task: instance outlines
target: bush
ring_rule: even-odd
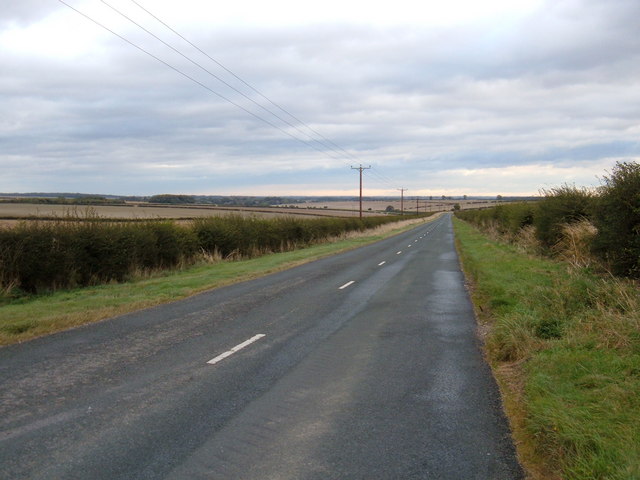
[[[594,197],[589,190],[568,185],[564,185],[543,191],[545,196],[537,205],[533,220],[536,230],[536,236],[544,248],[551,249],[562,239],[563,225],[575,223],[590,218],[592,210]]]
[[[517,235],[522,228],[532,224],[534,215],[535,204],[527,202],[519,202],[515,203],[503,204],[492,208],[472,210],[456,211],[456,216],[484,228],[491,228],[496,230],[501,234],[507,234],[513,236]]]
[[[613,273],[625,276],[640,277],[640,164],[633,162],[623,162],[616,164],[610,176],[605,176],[594,209],[593,222],[598,231],[593,242],[593,249],[596,254],[607,261]]]
[[[523,228],[532,224],[533,222],[535,208],[533,204],[527,202],[523,202],[503,206],[505,212],[506,228],[511,235],[517,235]]]

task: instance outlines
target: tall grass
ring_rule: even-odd
[[[52,221],[37,221],[23,222],[13,228],[0,228],[0,291],[5,297],[11,292],[41,293],[64,288],[80,287],[127,280],[134,274],[178,267],[213,258],[250,258],[264,253],[286,251],[353,231],[360,231],[390,222],[397,221],[399,217],[335,218],[301,219],[288,218],[266,219],[236,215],[198,219],[186,225],[168,221],[121,222],[105,221],[94,216],[79,221],[73,213],[66,217]]]
[[[576,265],[569,268],[566,263],[525,254],[514,245],[489,239],[470,225],[456,220],[456,233],[465,270],[474,282],[473,298],[481,317],[485,323],[487,353],[507,398],[506,402],[513,425],[520,455],[533,478],[628,480],[640,478],[640,299],[634,281],[602,277]]]

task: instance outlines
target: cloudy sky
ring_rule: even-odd
[[[559,184],[594,185],[618,161],[640,160],[640,2],[636,0],[396,0],[387,3],[365,0],[203,2],[198,0],[63,0],[21,0],[2,6],[0,17],[0,192],[72,192],[143,195],[161,193],[272,195],[358,193],[358,165],[373,167],[364,171],[364,195],[396,195],[401,187],[409,195],[528,195]]]

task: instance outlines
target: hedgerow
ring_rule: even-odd
[[[640,277],[640,164],[632,162],[617,163],[610,175],[603,178],[603,184],[595,204],[593,222],[598,231],[594,239],[593,246],[594,251],[608,263],[614,273],[627,276]]]
[[[590,219],[593,211],[593,193],[587,189],[568,185],[562,186],[543,191],[544,195],[541,201],[537,203],[534,214],[533,223],[536,228],[536,236],[545,249],[550,249],[562,239],[562,231],[564,225],[576,223],[586,219]]]
[[[288,218],[266,219],[233,215],[231,216],[202,218],[184,226],[171,221],[117,222],[94,218],[76,218],[69,216],[56,221],[36,221],[24,222],[13,228],[0,228],[0,291],[23,291],[29,293],[39,293],[60,289],[123,281],[140,272],[171,268],[193,263],[206,256],[249,257],[268,252],[284,251],[303,246],[351,231],[360,231],[397,220],[397,217],[335,218],[302,219]]]
[[[505,204],[483,210],[467,210],[455,212],[458,217],[486,229],[491,229],[512,239],[517,238],[527,226],[533,225],[540,252],[545,254],[567,256],[566,248],[578,249],[595,257],[603,267],[617,275],[640,278],[640,164],[633,162],[622,162],[616,164],[609,176],[605,176],[602,185],[594,190],[567,185],[543,191],[544,196],[537,202]]]

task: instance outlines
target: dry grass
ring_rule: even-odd
[[[553,253],[557,258],[566,262],[575,268],[585,268],[590,267],[598,263],[591,253],[590,246],[598,230],[587,219],[562,226],[562,239],[553,247]]]
[[[14,228],[23,220],[0,220],[0,229],[3,229]]]
[[[539,252],[541,248],[540,243],[535,234],[535,227],[531,224],[520,229],[518,233],[513,240],[513,241],[523,252],[531,254]]]

